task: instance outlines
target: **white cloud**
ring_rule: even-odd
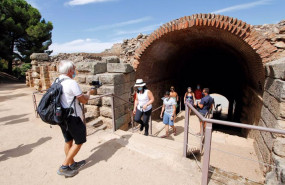
[[[65,3],[66,5],[75,6],[80,5],[84,5],[92,3],[100,3],[114,1],[116,0],[72,0],[70,1]]]
[[[107,25],[103,25],[93,28],[86,30],[87,31],[93,31],[106,30],[108,29],[117,28],[129,25],[136,24],[143,22],[148,21],[152,19],[152,17],[148,16],[146,17],[144,17],[137,19],[130,20],[126,21],[113,24]]]
[[[234,11],[239,10],[247,9],[257,7],[255,6],[270,4],[268,3],[272,0],[261,0],[257,1],[249,3],[241,4],[225,8],[217,10],[213,12],[212,13],[216,14],[221,13]]]
[[[140,28],[132,30],[120,30],[116,31],[115,35],[127,35],[140,33],[144,33],[156,30],[158,27],[162,25],[162,23],[158,24],[156,24],[147,26]]]
[[[54,51],[53,52],[52,55],[55,55],[59,53],[75,53],[79,52],[94,53],[98,53],[110,48],[111,48],[114,43],[115,42],[102,42],[98,40],[94,39],[90,39],[88,38],[86,39],[79,39],[64,43],[53,43],[50,47],[49,49]]]

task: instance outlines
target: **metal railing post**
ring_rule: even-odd
[[[133,116],[133,112],[134,111],[130,110],[131,121],[132,129],[132,134],[134,131],[134,116],[133,118],[134,114]]]
[[[182,110],[181,111],[182,107],[182,98],[180,96],[180,103],[179,107],[180,105],[179,109],[180,107],[180,113]]]
[[[150,121],[149,119],[150,123],[149,130],[151,136],[152,134],[152,117],[150,115]]]
[[[82,104],[83,114],[83,121],[86,126],[85,112],[85,108],[84,104]]]
[[[38,118],[37,106],[36,97],[34,93],[33,93],[32,97],[33,99],[34,109],[36,118]]]
[[[186,105],[185,110],[185,118],[184,133],[184,142],[183,153],[183,157],[187,157],[188,143],[188,139],[189,123],[189,109],[188,105]]]
[[[116,130],[115,114],[114,100],[114,97],[112,94],[111,98],[111,102],[112,116],[113,130],[114,133]]]
[[[212,123],[206,123],[205,135],[204,150],[202,172],[202,185],[207,185],[208,183],[209,170],[210,162],[210,153],[211,149],[212,131]]]

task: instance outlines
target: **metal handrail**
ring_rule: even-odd
[[[241,128],[252,129],[262,131],[271,132],[279,134],[284,134],[285,136],[285,130],[278,129],[265,127],[252,125],[248,125],[243,123],[235,122],[226,121],[213,119],[206,118],[201,115],[191,104],[187,103],[187,104],[192,111],[204,122],[213,123],[223,125],[236,127]]]
[[[188,140],[189,120],[189,108],[197,115],[199,119],[206,123],[205,135],[204,142],[204,153],[203,157],[202,176],[202,180],[201,184],[203,185],[207,185],[208,183],[209,170],[210,158],[211,147],[212,133],[212,124],[217,124],[230,126],[234,127],[250,129],[274,133],[285,135],[285,130],[264,127],[244,124],[242,123],[225,121],[213,119],[209,119],[202,116],[190,103],[186,102],[185,113],[185,117],[184,138],[183,155],[185,158],[187,154]]]

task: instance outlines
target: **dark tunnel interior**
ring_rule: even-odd
[[[244,94],[244,90],[247,86],[258,92],[262,92],[262,87],[264,82],[260,78],[263,72],[263,67],[260,58],[250,46],[241,39],[227,32],[213,28],[192,28],[190,29],[170,33],[156,41],[147,49],[141,58],[137,73],[137,78],[143,78],[150,84],[160,84],[160,88],[153,87],[157,97],[162,97],[164,92],[161,86],[168,90],[170,85],[174,85],[179,96],[183,96],[186,91],[187,87],[195,88],[198,83],[203,87],[208,87],[211,93],[217,93],[226,97],[229,101],[229,111],[228,120],[237,122],[241,122]]]

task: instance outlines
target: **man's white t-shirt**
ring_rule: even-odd
[[[74,98],[74,97],[78,96],[82,94],[82,91],[77,82],[69,77],[65,75],[60,75],[59,78],[59,80],[65,78],[65,80],[61,82],[62,87],[61,104],[63,108],[69,108],[70,105]],[[77,116],[81,118],[83,120],[82,108],[81,107],[77,98],[76,97],[75,102],[76,108],[74,108],[74,104],[73,103],[71,107],[74,109],[74,114],[73,112],[72,116]],[[75,112],[76,110],[76,114]]]

